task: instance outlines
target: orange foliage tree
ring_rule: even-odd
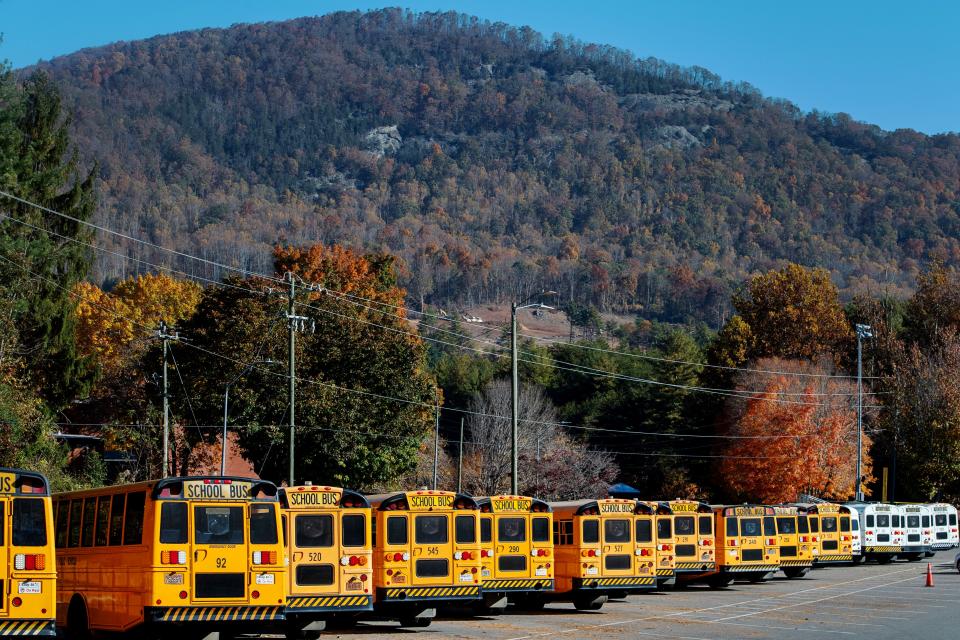
[[[771,358],[758,361],[756,368],[783,373],[777,374],[746,373],[738,379],[737,390],[763,390],[747,399],[729,398],[727,407],[732,426],[726,435],[734,436],[722,450],[724,457],[719,465],[720,478],[731,499],[771,503],[794,501],[800,492],[807,492],[829,499],[847,499],[853,496],[856,458],[856,416],[854,404],[856,385],[848,379],[820,377],[801,374],[825,374],[831,370],[805,363]],[[869,455],[870,440],[865,434],[863,441],[863,472],[869,479],[871,468]]]

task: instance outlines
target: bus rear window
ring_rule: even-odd
[[[912,515],[906,517],[907,523],[907,528],[920,528],[920,520],[919,516]]]
[[[295,545],[300,548],[333,547],[333,516],[328,514],[321,515],[295,515]]]
[[[416,544],[444,544],[448,542],[448,519],[446,515],[414,515],[415,539]]]
[[[365,528],[366,520],[365,516],[357,514],[349,514],[342,517],[342,545],[346,547],[360,547],[365,545],[366,541],[366,535]]]
[[[582,543],[591,544],[599,542],[599,522],[596,520],[584,520],[582,524]]]
[[[45,546],[47,542],[47,534],[44,504],[42,499],[36,499],[16,498],[13,503],[12,532],[12,546]],[[0,520],[3,516],[2,504],[0,505]],[[0,533],[0,544],[3,544],[2,535]]]
[[[523,542],[526,540],[525,529],[525,519],[518,517],[504,517],[498,519],[497,526],[497,532],[498,542]]]
[[[471,515],[459,515],[455,517],[455,539],[458,544],[469,544],[476,543],[476,518]]]
[[[886,528],[890,527],[890,516],[886,515],[877,515],[876,519],[877,527]],[[870,526],[869,521],[867,526]]]
[[[550,542],[550,532],[549,519],[544,517],[534,517],[532,520],[532,540],[535,542]]]
[[[695,519],[691,516],[679,516],[674,518],[674,526],[676,535],[682,535],[686,536],[691,535],[695,535]]]
[[[244,509],[240,506],[232,507],[194,506],[194,540],[195,544],[242,544],[244,540]]]
[[[826,533],[831,533],[837,531],[837,517],[824,517],[821,521],[822,527],[822,531]]]
[[[609,519],[604,521],[604,539],[605,543],[625,543],[630,542],[630,521],[625,519]]]
[[[270,545],[278,543],[278,528],[276,516],[275,505],[271,504],[254,504],[249,506],[250,514],[250,540],[251,544],[259,544]]]
[[[942,527],[947,525],[947,518],[946,514],[937,514],[934,516],[935,522],[935,526]]]
[[[703,536],[712,535],[713,531],[713,520],[712,516],[699,516],[698,521],[699,533]]]
[[[797,534],[796,525],[796,520],[791,517],[776,517],[777,532],[782,535]]]
[[[160,527],[159,542],[165,544],[185,544],[188,540],[187,528],[188,508],[186,502],[163,502],[161,506]]]
[[[740,527],[741,525],[741,536],[755,537],[761,535],[761,522],[759,518],[747,518],[741,520]]]

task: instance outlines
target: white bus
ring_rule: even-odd
[[[861,535],[862,556],[866,559],[872,559],[882,563],[889,563],[901,552],[903,536],[898,533],[903,531],[900,527],[901,520],[900,509],[894,505],[883,503],[849,502],[845,506],[857,511],[859,523],[862,530]]]
[[[903,504],[898,506],[901,512],[903,536],[905,537],[899,557],[912,562],[921,559],[931,548],[933,535],[932,524],[932,513],[928,505],[918,504]]]
[[[930,506],[933,517],[933,525],[934,537],[932,545],[932,551],[950,549],[960,546],[960,533],[958,533],[958,519],[957,510],[954,506],[944,503],[935,503]]]

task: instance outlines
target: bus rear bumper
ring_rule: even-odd
[[[793,567],[805,568],[813,566],[814,562],[811,558],[811,560],[781,560],[779,566],[788,568]],[[846,562],[850,561],[849,556]]]
[[[853,553],[848,554],[831,554],[821,555],[816,558],[815,563],[817,565],[848,563],[852,562],[853,558]]]
[[[461,586],[428,586],[394,587],[378,588],[376,600],[377,604],[416,602],[425,602],[432,603],[439,602],[477,600],[482,597],[480,584]]]
[[[635,590],[651,590],[657,587],[657,578],[653,576],[628,576],[626,577],[592,578],[573,578],[572,583],[572,592],[584,592],[624,591],[631,592]]]
[[[688,562],[677,562],[675,566],[675,571],[677,574],[709,572],[715,570],[716,566],[716,562],[712,561],[696,561]]]
[[[0,620],[0,637],[53,637],[56,635],[55,620],[29,620],[7,619],[5,620]]]
[[[274,622],[284,622],[286,618],[284,607],[280,606],[199,606],[197,607],[153,607],[145,610],[145,617],[152,623],[158,625],[175,625],[187,623],[192,625],[198,623],[225,623],[241,622],[247,625],[251,623],[262,623],[269,628]]]
[[[373,611],[373,598],[370,594],[359,595],[304,596],[294,596],[288,597],[285,613],[288,617],[295,615],[326,613],[348,613]]]
[[[491,580],[485,579],[483,583],[483,594],[511,594],[521,592],[548,592],[553,590],[555,582],[551,579],[538,578],[540,579],[515,579]]]

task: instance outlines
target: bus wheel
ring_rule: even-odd
[[[865,556],[861,554],[862,555],[854,555],[852,558],[852,564],[855,565],[863,564],[865,562],[866,558]]]
[[[574,599],[574,606],[576,610],[591,611],[600,610],[607,599],[605,596],[591,596],[589,597]]]
[[[895,556],[891,555],[879,555],[876,559],[878,563],[882,565],[889,564],[892,562]]]
[[[747,579],[748,583],[754,584],[762,582],[764,579],[764,575],[760,574],[762,575],[752,575]]]
[[[399,623],[401,627],[407,627],[424,628],[429,627],[433,618],[416,616],[411,616],[409,617],[400,618]]]
[[[911,562],[915,562],[920,560],[923,554],[919,553],[912,553],[910,554],[906,554],[903,556],[907,561]]]
[[[788,567],[782,569],[786,577],[790,579],[799,578],[805,576],[809,571],[809,567]]]
[[[358,623],[358,617],[354,615],[344,614],[332,616],[327,622],[327,628],[333,630],[343,630],[355,628]]]
[[[71,640],[89,640],[93,637],[89,628],[87,612],[85,604],[79,595],[75,595],[72,599],[69,605],[67,617],[67,637]]]
[[[733,577],[723,576],[714,576],[707,580],[708,586],[712,589],[718,589],[727,587],[734,582]]]

